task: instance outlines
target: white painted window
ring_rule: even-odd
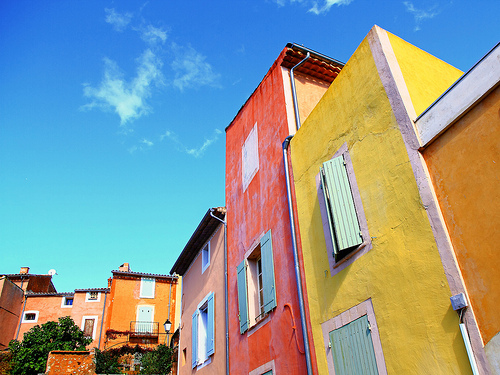
[[[155,298],[155,279],[153,278],[149,278],[143,277],[142,279],[141,277],[140,293],[140,297],[143,298]]]
[[[255,175],[259,169],[258,137],[257,126],[256,122],[246,139],[242,149],[242,177],[243,191],[245,191]]]
[[[137,308],[137,313],[136,317],[135,330],[136,333],[153,333],[155,326],[153,322],[154,318],[154,306],[150,305],[139,305]]]
[[[74,298],[73,296],[63,296],[62,299],[61,304],[61,308],[72,308],[73,304]]]
[[[25,311],[23,315],[22,322],[23,323],[38,323],[39,311],[35,311],[33,310],[31,311]]]
[[[82,331],[83,331],[85,336],[91,338],[95,340],[98,322],[98,316],[83,316],[82,318],[81,327]]]
[[[208,242],[204,247],[201,252],[202,256],[202,274],[207,269],[210,264],[210,242]]]
[[[85,302],[99,302],[101,297],[101,292],[91,291],[90,292],[86,292],[86,297]]]
[[[202,300],[195,311],[192,316],[192,368],[198,367],[198,369],[211,363],[211,357],[215,352],[215,340],[214,293],[211,292]]]

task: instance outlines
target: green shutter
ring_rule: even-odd
[[[377,367],[369,323],[366,315],[365,315],[329,333],[332,353],[336,375],[364,374],[365,375],[378,375]]]
[[[354,202],[344,161],[344,157],[342,155],[324,163],[321,172],[323,187],[331,229],[333,226],[332,239],[335,255],[340,251],[362,244],[362,240],[360,228],[355,208]]]
[[[198,360],[198,320],[199,310],[197,309],[192,316],[192,368],[196,367]]]
[[[214,354],[214,311],[214,293],[210,293],[207,303],[208,304],[207,309],[207,356]]]
[[[237,281],[238,293],[239,309],[240,331],[241,334],[248,330],[249,326],[249,321],[247,291],[247,279],[246,272],[247,264],[245,259],[237,266]]]
[[[264,313],[267,313],[277,306],[276,299],[275,279],[274,274],[273,254],[272,247],[272,243],[271,230],[269,230],[262,238],[260,243],[261,247],[262,274],[263,278],[263,295]]]

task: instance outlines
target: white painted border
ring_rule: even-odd
[[[31,310],[29,311],[24,311],[21,324],[22,323],[37,323],[38,321],[39,315],[39,311]],[[35,320],[25,320],[26,314],[35,314]]]
[[[421,141],[421,146],[425,147],[439,135],[471,109],[474,105],[495,88],[500,82],[500,43],[499,43],[489,52],[474,66],[458,80],[439,98],[427,109],[423,112],[415,122],[416,128]]]
[[[261,375],[271,370],[272,370],[272,374],[275,375],[276,373],[275,364],[274,360],[272,360],[268,362],[249,372],[249,375]]]
[[[93,319],[94,321],[92,336],[92,340],[96,340],[95,339],[98,323],[98,317],[97,315],[94,315],[90,316],[83,316],[82,319],[81,326],[81,330],[83,331],[85,327],[85,320],[88,319]]]
[[[334,375],[335,373],[333,360],[333,356],[331,352],[329,333],[334,330],[340,328],[357,319],[365,315],[366,315],[370,324],[371,337],[374,349],[377,367],[379,374],[386,375],[387,371],[378,329],[371,297],[368,300],[364,301],[359,304],[328,320],[321,324],[322,331],[324,342],[324,347],[327,359],[329,374]]]
[[[74,296],[74,295],[72,296],[63,296],[61,302],[61,308],[72,308],[75,301]],[[73,301],[72,305],[66,305],[65,302],[68,298],[72,299]]]
[[[97,299],[93,300],[95,299],[90,299],[90,293],[92,292],[86,292],[86,295],[85,302],[100,302],[101,296],[101,292],[96,292],[98,293],[97,298]]]

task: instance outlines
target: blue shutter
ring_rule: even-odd
[[[378,375],[377,367],[369,323],[366,315],[363,316],[353,321],[344,326],[329,333],[332,353],[336,375],[362,374],[367,375]]]
[[[247,264],[245,259],[237,266],[237,283],[238,291],[239,311],[240,329],[240,333],[243,334],[249,327],[249,321],[247,291],[247,279],[246,272]]]
[[[207,303],[208,304],[207,309],[207,357],[214,354],[214,347],[215,349],[214,340],[214,318],[215,314],[214,307],[214,293],[210,293]]]
[[[261,247],[262,274],[263,276],[263,295],[264,313],[267,313],[277,306],[276,299],[275,281],[274,270],[272,244],[271,230],[269,230],[262,238],[260,243]]]
[[[196,310],[194,314],[192,316],[192,368],[196,367],[196,366],[198,362],[198,322],[199,310]]]
[[[340,251],[362,244],[361,232],[356,212],[346,168],[344,162],[344,158],[342,155],[324,163],[321,172],[323,188],[326,202],[328,215],[330,216],[330,227],[333,227],[332,236],[332,240],[334,244],[334,249],[335,255]]]

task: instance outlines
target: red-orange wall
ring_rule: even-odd
[[[10,340],[14,339],[22,307],[23,299],[23,290],[17,286],[8,279],[4,277],[0,279],[0,350],[5,349],[9,345]]]

